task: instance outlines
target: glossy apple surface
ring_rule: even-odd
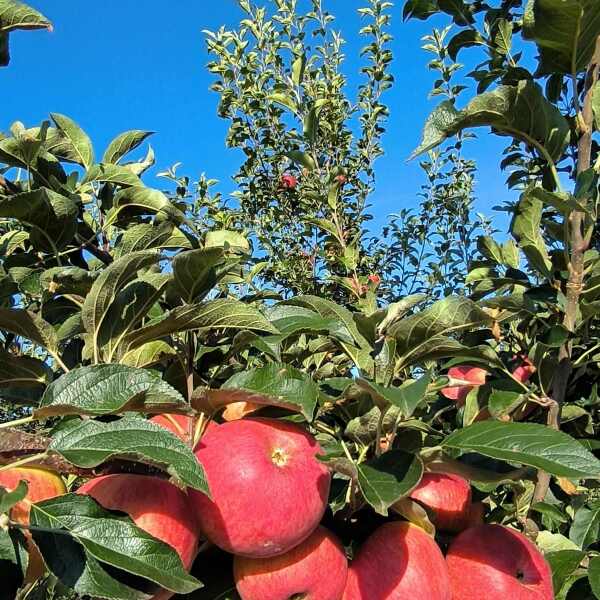
[[[196,449],[196,456],[204,468],[213,500],[198,492],[190,491],[202,532],[211,541],[221,548],[234,554],[258,558],[272,556],[286,552],[307,538],[318,525],[326,507],[330,483],[329,470],[314,456],[321,451],[317,441],[299,425],[274,419],[250,418],[229,422],[207,430]]]
[[[238,592],[243,600],[288,600],[295,597],[313,600],[340,600],[345,588],[348,567],[344,549],[334,535],[323,527],[319,526],[306,540],[286,553],[274,557],[258,559],[237,556],[234,560],[234,576]]]
[[[390,522],[379,527],[367,540],[359,550],[349,569],[346,589],[342,600],[452,600],[448,571],[441,551],[433,539],[418,526],[404,522]],[[453,600],[463,600],[459,596]]]
[[[189,570],[197,553],[198,541],[198,529],[186,495],[174,485],[165,480],[150,476],[133,474],[113,474],[99,477],[88,481],[77,490],[78,493],[89,495],[103,507],[109,510],[117,510],[128,514],[137,526],[175,549],[180,557],[185,568]],[[174,594],[164,589],[155,596],[153,600],[165,600]]]
[[[471,488],[467,480],[457,475],[441,473],[424,473],[420,483],[410,494],[410,498],[419,502],[427,509],[432,521],[438,529],[451,532],[459,532],[469,526],[469,518],[471,507]]]
[[[459,534],[451,544],[446,557],[454,599],[468,600],[550,600],[554,598],[551,571],[543,556],[534,544],[519,532],[500,525],[488,525],[474,526]]]

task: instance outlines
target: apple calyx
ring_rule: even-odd
[[[284,467],[288,463],[289,459],[289,455],[284,449],[280,448],[275,448],[271,455],[271,459],[274,464],[279,467]]]

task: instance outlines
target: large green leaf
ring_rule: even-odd
[[[138,130],[130,130],[122,133],[117,136],[111,141],[102,158],[103,163],[117,164],[124,156],[142,144],[144,140],[148,138],[154,132]]]
[[[52,267],[44,271],[40,277],[40,285],[52,294],[74,294],[84,297],[89,292],[98,273],[89,271],[77,266],[67,266],[63,267]]]
[[[0,592],[0,598],[8,600],[15,597],[9,594],[16,594],[17,589],[21,584],[28,568],[29,557],[27,541],[22,531],[15,529],[0,529],[0,564],[2,567],[3,583]],[[18,575],[12,578],[9,574],[9,570],[14,572]]]
[[[143,185],[139,177],[125,167],[108,163],[95,164],[90,167],[81,183],[84,184],[94,182],[110,183],[124,187],[139,186]]]
[[[312,310],[325,319],[330,320],[336,320],[342,323],[347,331],[347,335],[359,348],[371,350],[371,346],[363,335],[359,331],[350,311],[336,303],[327,299],[309,295],[295,297],[282,303],[294,306],[301,306]]]
[[[40,548],[45,559],[48,560],[49,554],[58,550],[61,557],[61,540],[73,540],[80,544],[85,553],[97,561],[110,566],[147,579],[169,590],[180,593],[189,593],[201,587],[201,583],[187,573],[177,553],[173,548],[134,525],[130,518],[113,513],[102,508],[89,496],[71,493],[31,505],[30,525],[37,528],[57,531],[33,531],[34,539]],[[71,587],[77,584],[77,580],[69,582],[62,581]],[[56,561],[51,560],[49,566],[56,565]],[[55,573],[60,579],[62,574]],[[133,597],[125,596],[123,600]]]
[[[16,0],[0,0],[0,33],[4,33],[18,29],[51,29],[52,25],[50,21],[43,15],[29,6]]]
[[[569,534],[569,539],[581,548],[585,550],[589,546],[597,542],[600,538],[600,503],[597,503],[589,508],[583,507],[576,511]]]
[[[504,135],[509,135],[530,146],[536,147],[540,151],[547,154],[555,161],[561,157],[570,137],[570,126],[558,109],[545,98],[539,85],[530,81],[521,81],[515,86],[503,85],[494,90],[475,97],[464,110],[458,111],[449,100],[444,102],[435,109],[426,122],[422,143],[413,154],[413,157],[437,147],[446,139],[467,128],[487,126]]]
[[[154,248],[158,249],[167,248],[173,249],[184,248],[191,248],[191,243],[189,238],[170,222],[164,222],[157,224],[149,224],[145,223],[131,226],[125,231],[115,247],[115,254],[118,256],[124,256],[133,252]]]
[[[125,417],[116,421],[105,423],[93,420],[85,420],[74,426],[58,432],[53,437],[48,449],[57,452],[70,462],[84,468],[94,468],[110,458],[121,457],[141,459],[160,466],[181,483],[209,495],[208,486],[202,466],[196,459],[190,447],[173,434],[162,427],[142,418]]]
[[[118,294],[126,284],[135,278],[139,270],[154,264],[159,260],[158,252],[151,250],[146,250],[128,254],[122,257],[103,270],[101,274],[95,281],[83,304],[82,313],[83,323],[87,332],[91,334],[94,353],[98,348],[98,339],[100,328],[111,306]]]
[[[522,195],[516,207],[511,225],[511,232],[519,246],[526,256],[531,267],[544,276],[550,276],[552,265],[541,231],[541,224],[543,204],[534,194],[528,191]]]
[[[93,164],[94,160],[93,148],[90,140],[86,133],[70,118],[57,113],[51,113],[50,115],[56,126],[61,133],[66,142],[70,145],[73,150],[76,157],[76,162],[87,169]]]
[[[427,356],[446,356],[451,356],[466,349],[460,343],[447,337],[448,335],[491,324],[491,318],[472,301],[467,298],[458,296],[451,296],[436,303],[424,310],[392,324],[387,331],[387,335],[395,338],[397,342],[397,352],[402,358],[402,362],[407,364]]]
[[[217,267],[222,266],[227,262],[222,248],[215,247],[192,250],[179,253],[174,259],[172,264],[175,283],[177,291],[183,300],[189,303],[202,298],[217,282]]]
[[[590,559],[588,570],[588,576],[591,589],[597,599],[600,600],[600,556],[596,556]]]
[[[60,249],[72,240],[75,233],[79,209],[77,204],[72,200],[47,188],[43,187],[35,190],[0,198],[0,217],[4,217],[17,219],[25,225],[33,228],[30,235],[32,242],[41,249],[52,251],[54,247]]]
[[[175,308],[149,323],[143,327],[133,331],[125,337],[123,345],[126,349],[130,350],[147,342],[155,340],[174,333],[195,330],[223,329],[228,330],[250,330],[268,333],[278,333],[276,329],[269,323],[259,310],[252,306],[231,298],[222,298],[199,304],[192,304]]]
[[[585,70],[593,55],[597,38],[600,34],[600,4],[595,0],[528,0],[523,21],[523,36],[536,42],[540,53],[538,75],[548,75],[554,73],[566,75],[575,74]]]
[[[116,355],[119,345],[129,331],[137,327],[158,300],[171,279],[170,274],[160,273],[148,273],[143,276],[125,285],[117,294],[111,304],[98,330],[97,343],[102,349],[102,355],[105,362],[112,362],[112,358]]]
[[[403,497],[409,494],[411,490],[418,485],[423,473],[423,465],[418,456],[400,450],[392,449],[379,457],[368,462],[357,465],[359,487],[365,499],[374,509],[379,514],[387,516],[389,507]]]
[[[171,410],[186,411],[186,405],[182,396],[168,384],[150,371],[117,364],[104,364],[80,367],[72,370],[53,382],[46,390],[36,412],[37,416],[76,414],[103,415],[130,411],[151,412],[167,412]]]
[[[33,312],[22,309],[6,308],[0,307],[0,329],[14,334],[30,340],[35,343],[52,351],[56,350],[58,343],[56,333],[53,327],[38,314]]]
[[[186,222],[186,218],[183,212],[171,203],[165,194],[158,190],[138,185],[123,189],[116,194],[113,203],[115,210],[107,220],[111,223],[114,221],[121,209],[128,207],[135,207],[149,214],[159,214],[170,219],[174,224],[182,224]]]
[[[258,404],[278,406],[300,412],[308,420],[312,420],[317,402],[319,393],[318,387],[309,375],[291,366],[280,363],[270,363],[265,366],[246,370],[235,374],[224,383],[220,390],[208,390],[209,400],[212,406],[218,407],[222,404],[239,400],[248,401]]]
[[[563,587],[568,581],[571,576],[578,567],[585,555],[582,551],[576,550],[571,550],[567,549],[547,553],[545,557],[551,567],[552,573],[553,587],[557,597],[560,597]]]
[[[29,386],[44,385],[52,380],[52,371],[47,364],[36,358],[28,356],[17,356],[0,349],[0,386]]]
[[[536,423],[510,423],[494,421],[477,422],[449,435],[442,444],[447,447],[464,451],[472,451],[494,458],[531,466],[557,476],[579,478],[587,477],[600,478],[600,461],[577,441],[567,434]]]

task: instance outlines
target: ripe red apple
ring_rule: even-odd
[[[250,558],[237,556],[234,560],[234,576],[238,592],[243,600],[288,600],[292,598],[309,598],[313,600],[340,600],[345,589],[348,567],[344,550],[337,538],[320,525],[305,541],[284,554],[269,558]]]
[[[454,598],[462,600],[479,600],[483,597],[487,600],[554,600],[551,571],[543,556],[534,544],[523,535],[516,531],[500,525],[479,525],[468,529],[457,536],[450,546],[446,559]]]
[[[263,418],[249,418],[225,423],[207,431],[202,438],[196,450],[196,456],[204,468],[213,500],[201,493],[191,490],[190,494],[203,534],[219,547],[234,554],[258,558],[282,554],[305,540],[317,526],[326,508],[330,483],[330,471],[314,456],[321,451],[317,441],[300,426],[288,422]]]
[[[410,494],[410,498],[419,502],[427,509],[433,522],[441,531],[458,532],[469,526],[469,517],[471,506],[471,488],[467,480],[457,475],[440,473],[424,473],[420,483]]]
[[[483,368],[467,365],[461,365],[449,369],[448,373],[449,385],[441,390],[441,394],[447,398],[455,401],[459,405],[464,404],[466,398],[470,391],[476,387],[485,384],[488,373]]]
[[[389,522],[378,528],[367,540],[360,549],[349,570],[347,584],[342,600],[448,600],[452,598],[447,568],[442,554],[434,539],[418,526],[405,522]],[[454,600],[464,600],[458,595]]]
[[[34,467],[16,467],[0,472],[0,486],[5,488],[8,491],[13,491],[22,479],[28,484],[28,491],[26,497],[12,508],[10,512],[10,517],[12,520],[22,524],[28,524],[31,504],[37,502],[55,497],[66,493],[66,487],[60,475],[50,470]]]
[[[128,514],[137,526],[175,549],[180,557],[185,568],[190,569],[196,555],[199,537],[197,525],[185,494],[175,486],[166,480],[144,475],[130,474],[113,474],[92,479],[80,487],[76,492],[89,495],[106,509],[122,511]],[[174,594],[166,589],[153,596],[153,600],[166,600]]]

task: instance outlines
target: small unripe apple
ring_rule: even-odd
[[[78,489],[77,493],[89,495],[107,510],[116,510],[128,514],[137,526],[176,550],[185,568],[189,570],[197,553],[198,541],[198,528],[186,495],[178,488],[166,480],[144,475],[132,474],[113,474],[99,477],[88,481]],[[167,590],[163,590],[154,595],[153,600],[166,600],[174,594]]]
[[[269,558],[256,559],[236,556],[234,560],[234,576],[238,592],[243,600],[288,600],[292,598],[305,598],[313,600],[340,600],[345,589],[348,567],[344,550],[337,538],[320,525],[305,541],[284,554]]]
[[[379,527],[367,540],[360,549],[348,572],[348,578],[343,600],[452,600],[448,572],[442,553],[432,537],[418,526],[405,522],[389,522]],[[462,596],[456,596],[454,600],[463,600]]]
[[[284,553],[305,540],[317,527],[326,508],[330,484],[330,474],[325,465],[316,459],[320,448],[314,437],[300,426],[280,420],[261,418],[249,418],[225,423],[206,431],[196,450],[197,458],[204,468],[212,498],[191,489],[190,494],[202,532],[209,540],[226,551],[243,556],[261,558]]]
[[[410,492],[410,498],[417,501],[427,509],[432,521],[438,529],[451,532],[459,532],[469,526],[469,518],[471,507],[471,488],[467,480],[457,475],[441,473],[424,473],[420,483]]]
[[[479,525],[468,529],[457,536],[449,547],[446,559],[448,567],[453,597],[462,600],[535,600],[553,600],[554,596],[551,571],[542,554],[532,542],[519,532],[500,525]]]

